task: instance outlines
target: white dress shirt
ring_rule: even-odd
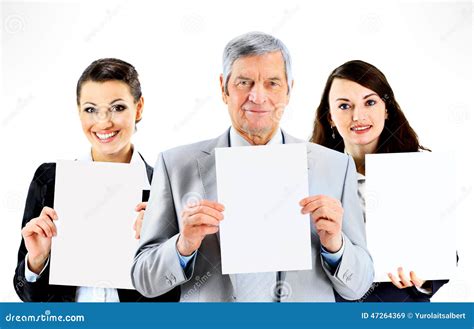
[[[113,288],[84,287],[77,287],[75,300],[78,302],[120,302],[117,289]],[[140,163],[143,167],[143,190],[150,190],[150,184],[149,182],[145,163],[140,156],[138,152],[134,151],[132,147],[132,157],[130,163]],[[49,257],[47,260],[44,267],[39,274],[32,272],[28,267],[28,253],[25,257],[25,279],[29,282],[35,282],[41,275],[49,262]],[[76,160],[87,162],[93,161],[91,152],[90,151],[86,154]]]

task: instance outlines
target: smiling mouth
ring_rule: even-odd
[[[367,132],[372,126],[373,125],[368,125],[364,126],[355,126],[350,128],[351,131],[355,131],[354,132],[359,134]]]
[[[117,131],[113,132],[104,134],[102,133],[94,132],[94,134],[98,139],[101,143],[107,143],[113,140],[116,135],[117,135],[119,131]]]
[[[247,113],[249,113],[253,115],[266,115],[270,113],[272,111],[262,110],[243,110]]]

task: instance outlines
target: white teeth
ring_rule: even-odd
[[[370,126],[366,126],[362,127],[353,127],[352,130],[361,131],[359,130],[364,130],[370,128]]]
[[[106,134],[95,133],[98,138],[102,140],[105,140],[114,136],[119,132],[115,132]]]

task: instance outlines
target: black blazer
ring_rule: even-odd
[[[445,284],[449,282],[449,280],[433,280],[429,281],[426,281],[422,288],[430,287],[432,291],[430,295],[422,293],[414,287],[411,287],[400,289],[393,285],[392,282],[374,282],[371,287],[361,299],[354,301],[357,302],[430,302],[430,298]],[[350,302],[350,301],[343,299],[334,289],[335,298],[336,302]],[[459,258],[458,251],[456,254],[456,261],[458,264]]]
[[[76,294],[76,287],[72,286],[49,285],[49,263],[35,283],[26,282],[25,275],[25,258],[27,251],[23,238],[18,253],[18,260],[13,281],[15,291],[21,300],[25,302],[74,302]],[[28,192],[22,224],[22,228],[32,219],[39,216],[44,206],[54,208],[54,196],[56,163],[43,163],[36,171]],[[122,302],[175,302],[179,301],[180,295],[180,289],[178,287],[163,295],[153,298],[147,298],[143,296],[135,290],[118,289],[119,300]],[[153,172],[153,168],[147,164],[141,155],[140,156],[145,163],[148,178],[151,184]],[[148,200],[147,196],[144,201]]]
[[[393,285],[392,282],[385,282],[373,283],[371,287],[365,295],[360,299],[355,302],[430,302],[430,298],[449,280],[434,280],[432,281],[427,281],[424,286],[431,287],[432,289],[432,294],[428,295],[418,291],[415,287],[411,287],[400,289]],[[336,302],[350,302],[344,299],[334,291],[336,299]]]

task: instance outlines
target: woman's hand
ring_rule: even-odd
[[[136,206],[135,211],[137,211],[139,213],[134,223],[133,229],[135,230],[135,237],[136,239],[140,239],[140,235],[143,221],[145,211],[147,206],[147,202],[141,202]]]
[[[51,243],[52,237],[57,235],[57,229],[54,221],[58,219],[58,217],[54,209],[48,207],[44,207],[39,216],[29,221],[22,230],[22,236],[25,242],[25,245],[28,252],[28,268],[34,273],[39,274],[43,268],[45,263],[49,256],[51,249]]]
[[[391,281],[397,288],[402,289],[409,287],[415,286],[419,288],[427,281],[423,280],[417,277],[414,271],[410,271],[410,278],[407,277],[404,272],[402,267],[398,267],[398,275],[395,275],[391,273],[388,273],[388,277],[389,277]]]

